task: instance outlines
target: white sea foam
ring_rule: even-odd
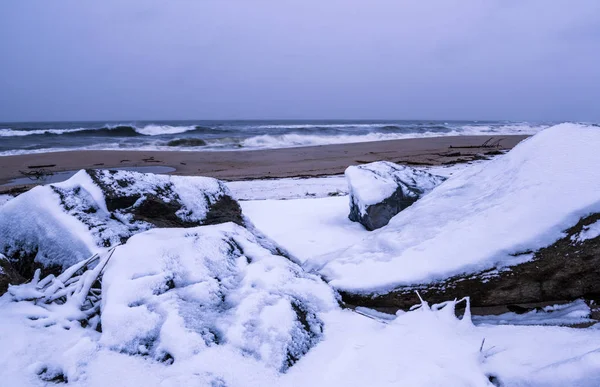
[[[180,126],[158,125],[148,125],[142,128],[134,128],[137,133],[144,135],[152,136],[163,135],[178,134],[186,132],[196,130],[195,126]]]
[[[421,137],[428,137],[457,134],[456,132],[440,133],[429,132],[418,134],[412,133],[408,134],[394,133],[371,133],[360,135],[324,135],[326,136],[316,135],[286,134],[282,135],[262,135],[248,138],[242,141],[243,148],[280,148],[321,145],[366,142]]]
[[[57,135],[73,133],[84,131],[99,131],[114,130],[122,128],[130,128],[134,131],[142,135],[152,136],[163,135],[177,134],[195,130],[195,126],[180,126],[158,125],[149,125],[139,128],[130,124],[120,124],[118,125],[107,125],[103,127],[93,128],[87,128],[53,129],[16,130],[8,128],[4,128],[0,129],[0,137],[18,137],[36,135],[53,134]]]
[[[242,141],[242,147],[247,148],[264,149],[322,145],[352,143],[370,142],[401,139],[469,135],[508,135],[512,134],[531,135],[536,133],[546,127],[538,127],[524,126],[519,129],[516,127],[509,127],[505,131],[500,128],[486,127],[470,127],[464,130],[453,130],[445,132],[439,132],[429,131],[421,133],[370,133],[359,135],[304,135],[295,133],[279,135],[263,135],[247,138]]]
[[[63,134],[69,132],[76,132],[85,130],[89,130],[84,128],[68,129],[48,129],[26,130],[16,130],[4,128],[5,129],[0,129],[0,137],[17,137],[33,135],[54,134]]]
[[[348,123],[336,124],[326,124],[328,123],[318,124],[309,123],[303,124],[285,124],[285,123],[265,125],[260,125],[252,126],[252,128],[257,129],[295,129],[318,128],[330,128],[334,129],[339,128],[376,128],[388,126],[398,126],[398,124],[390,123],[363,123],[357,124],[349,122]]]
[[[402,130],[365,132],[365,130],[358,130],[356,134],[333,134],[324,130],[322,135],[314,132],[303,134],[300,128],[321,127],[325,128],[346,127],[369,127],[375,130],[383,128],[387,124],[341,124],[315,125],[310,124],[246,126],[253,129],[262,128],[268,133],[268,128],[286,128],[292,130],[297,127],[296,132],[282,134],[265,134],[249,137],[244,137],[244,128],[239,129],[241,137],[231,136],[203,138],[208,145],[200,147],[182,147],[166,146],[165,141],[157,139],[150,142],[146,140],[125,143],[112,138],[109,133],[106,141],[74,148],[66,146],[37,149],[17,149],[0,152],[0,156],[72,150],[143,150],[192,151],[209,150],[214,151],[268,149],[381,141],[414,138],[471,135],[488,135],[492,136],[509,135],[532,135],[548,127],[544,125],[533,125],[525,123],[508,123],[504,125],[467,125],[454,127],[450,126],[443,130],[433,129],[421,132],[410,129]],[[120,124],[116,125],[107,125],[101,128],[53,129],[19,130],[7,129],[0,129],[0,137],[13,137],[46,134],[60,134],[84,131],[105,130],[118,130],[126,127],[141,135],[137,138],[175,135],[196,130],[195,126],[148,125],[141,127],[137,127],[132,124]]]

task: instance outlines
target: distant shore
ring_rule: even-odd
[[[438,165],[465,162],[495,154],[499,151],[510,149],[529,136],[465,136],[422,138],[291,148],[245,151],[137,151],[133,150],[113,151],[76,151],[6,156],[0,157],[0,185],[6,184],[13,179],[23,177],[24,173],[40,170],[47,172],[57,172],[93,168],[101,168],[159,166],[173,167],[175,175],[209,176],[225,180],[241,180],[267,178],[300,177],[331,175],[343,173],[347,166],[382,160],[411,165]],[[499,142],[497,147],[482,147],[486,140],[488,145]],[[8,189],[0,187],[0,193]]]

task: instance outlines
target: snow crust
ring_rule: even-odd
[[[0,207],[1,207],[5,204],[10,200],[14,197],[13,196],[5,194],[0,194]]]
[[[102,330],[83,328],[68,310],[69,303],[54,307],[31,301],[38,293],[40,281],[13,287],[0,301],[0,384],[14,386],[45,386],[63,380],[74,386],[284,386],[490,386],[491,378],[506,386],[600,386],[600,328],[576,329],[543,325],[589,323],[590,308],[582,301],[548,307],[523,314],[455,317],[455,300],[389,316],[363,307],[352,311],[338,307],[332,288],[285,257],[256,231],[229,224],[181,229],[154,229],[137,234],[115,250],[105,270],[102,286]],[[372,289],[406,280],[431,279],[462,271],[516,263],[509,254],[550,244],[582,216],[599,211],[598,129],[566,124],[541,133],[494,161],[473,165],[458,173],[392,220],[384,229],[370,233],[347,219],[348,196],[315,199],[247,201],[240,204],[258,228],[298,256],[306,268],[315,267],[337,276],[331,284],[356,283],[362,289]],[[106,198],[89,176],[79,176],[80,180],[58,186],[57,191],[39,187],[15,209],[13,199],[0,208],[0,224],[8,213],[27,232],[24,237],[82,243],[82,250],[103,249],[88,226],[84,203],[93,203],[102,214]],[[176,189],[178,198],[190,209],[180,214],[191,219],[201,218],[203,198],[185,177],[190,190]],[[276,193],[276,186],[247,184],[237,192],[252,192],[247,198],[288,198],[303,194],[301,188]],[[586,227],[576,238],[597,238],[597,222]],[[62,250],[43,243],[48,259]],[[168,196],[172,190],[158,189],[154,193]],[[68,194],[67,202],[56,191]],[[147,192],[143,186],[132,192]],[[273,190],[261,195],[261,189]]]
[[[155,229],[132,237],[125,245],[118,248],[107,266],[102,283],[102,335],[100,343],[117,351],[133,354],[147,355],[162,361],[168,354],[176,362],[187,359],[209,347],[222,344],[231,346],[244,355],[253,357],[270,368],[278,370],[287,368],[319,341],[323,327],[319,314],[338,306],[333,291],[319,277],[305,273],[301,268],[287,259],[263,248],[249,231],[232,223],[186,229]]]
[[[236,199],[242,201],[249,200],[288,199],[311,198],[317,198],[333,196],[343,196],[348,194],[348,188],[346,180],[343,175],[338,176],[333,176],[313,178],[292,178],[242,181],[234,181],[225,183]]]
[[[125,210],[117,209],[110,211],[107,207],[105,195],[135,197],[133,207],[140,205],[148,194],[158,196],[167,202],[177,200],[183,205],[176,214],[182,221],[199,222],[205,218],[209,205],[223,195],[229,194],[227,187],[216,179],[201,177],[183,177],[136,173],[129,171],[93,171],[95,182],[89,173],[82,170],[68,180],[60,183],[37,187],[9,201],[0,208],[0,251],[9,257],[36,253],[35,261],[47,266],[59,266],[66,268],[104,249],[121,243],[132,235],[155,227],[149,223],[135,218]]]
[[[10,302],[6,296],[0,298],[0,347],[11,349],[0,351],[0,376],[7,385],[30,386],[49,385],[42,379],[63,374],[70,385],[77,386],[174,386],[189,385],[245,387],[250,386],[382,386],[489,386],[489,376],[495,376],[504,386],[597,386],[599,381],[600,358],[597,344],[600,340],[600,330],[534,326],[473,325],[468,317],[455,318],[454,302],[431,306],[423,305],[419,309],[398,315],[384,321],[346,310],[335,308],[323,313],[324,329],[322,340],[285,373],[280,373],[252,356],[245,355],[232,345],[214,345],[167,365],[146,356],[135,356],[114,350],[102,344],[101,332],[74,326],[67,330],[59,324],[43,326],[48,311],[29,302]]]
[[[575,236],[574,240],[577,242],[583,242],[583,241],[596,238],[600,236],[600,221],[596,221],[596,222],[589,225],[583,227],[583,229],[579,234]]]
[[[397,286],[435,281],[457,274],[510,265],[514,258],[511,254],[537,249],[549,245],[564,235],[562,231],[574,225],[583,216],[600,211],[600,152],[600,131],[595,127],[572,124],[561,124],[545,130],[521,143],[508,153],[487,163],[472,167],[450,178],[424,197],[392,219],[389,224],[351,247],[323,256],[321,271],[334,287],[357,293],[386,292]]]
[[[331,197],[311,199],[277,200],[266,200],[244,201],[240,203],[244,214],[251,220],[256,227],[285,248],[303,263],[311,263],[313,258],[352,245],[369,234],[361,225],[348,219],[348,196],[342,197]]]
[[[351,166],[346,169],[345,174],[348,184],[351,200],[358,208],[361,214],[365,216],[367,207],[381,202],[391,196],[400,188],[404,197],[414,199],[414,200],[430,191],[445,180],[443,177],[431,175],[430,173],[406,166],[398,165],[385,161],[371,163],[357,166]]]

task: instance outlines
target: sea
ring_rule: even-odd
[[[281,148],[364,142],[426,137],[466,135],[498,136],[503,135],[531,135],[555,123],[549,122],[469,121],[451,121],[363,120],[319,120],[219,121],[196,120],[192,121],[74,122],[38,122],[0,123],[0,156],[68,150],[148,150],[201,151],[248,150]]]

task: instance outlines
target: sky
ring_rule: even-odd
[[[275,0],[148,0],[58,1],[0,1],[0,121],[239,119],[495,119],[507,120],[600,121],[600,1],[596,0]]]

